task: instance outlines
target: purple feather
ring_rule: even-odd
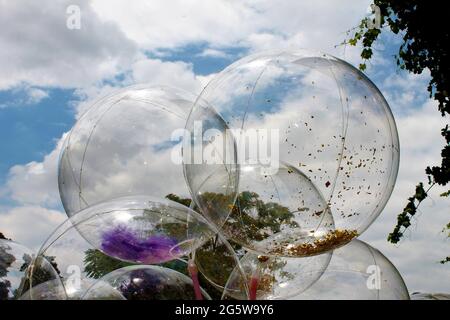
[[[101,250],[108,255],[124,260],[149,264],[153,264],[165,262],[172,260],[179,250],[173,249],[178,243],[176,240],[167,236],[159,234],[153,235],[145,239],[138,237],[135,232],[124,226],[119,226],[106,232],[102,236]]]

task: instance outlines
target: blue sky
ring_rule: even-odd
[[[0,112],[0,134],[2,137],[2,152],[0,155],[0,183],[4,183],[11,166],[18,164],[25,164],[32,161],[42,161],[45,155],[54,149],[56,141],[60,138],[63,133],[69,130],[75,121],[73,108],[70,102],[75,98],[73,95],[73,90],[51,89],[48,92],[48,97],[37,103],[31,103],[27,105],[23,101],[26,96],[21,90],[8,90],[0,92],[0,104],[4,106]]]
[[[5,49],[0,55],[0,231],[31,247],[36,247],[65,217],[60,202],[57,187],[57,161],[62,135],[70,129],[80,115],[99,97],[118,87],[136,83],[167,84],[198,93],[213,75],[245,54],[273,48],[308,48],[322,50],[356,65],[360,63],[359,48],[336,46],[346,38],[345,32],[356,25],[367,12],[369,1],[348,0],[315,2],[287,0],[277,5],[270,1],[259,0],[237,1],[193,1],[189,7],[176,0],[169,6],[166,1],[153,0],[150,5],[137,0],[129,4],[117,0],[43,1],[25,1],[0,3],[0,21],[8,22],[0,29],[0,41]],[[439,188],[432,195],[433,201],[423,204],[412,231],[398,247],[388,244],[385,240],[414,185],[425,178],[423,171],[426,165],[438,163],[443,141],[439,140],[439,129],[447,121],[440,117],[426,90],[429,75],[412,75],[397,69],[393,56],[398,48],[398,37],[382,36],[366,73],[385,95],[396,117],[402,151],[399,177],[393,194],[384,212],[362,238],[388,256],[400,270],[411,290],[450,291],[450,284],[440,281],[450,276],[448,267],[436,263],[446,252],[448,245],[439,231],[447,221],[448,200],[439,199]],[[80,6],[82,14],[80,31],[66,29],[66,7],[74,2]],[[38,221],[31,235],[29,221]],[[22,23],[32,15],[34,24]]]

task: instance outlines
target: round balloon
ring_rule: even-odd
[[[230,65],[211,80],[200,95],[199,100],[215,108],[235,135],[238,164],[242,165],[255,163],[276,169],[279,161],[287,163],[305,173],[323,195],[333,214],[335,229],[354,236],[361,234],[381,212],[390,196],[397,176],[399,159],[399,142],[395,122],[389,106],[380,91],[364,74],[346,62],[326,54],[302,50],[284,50],[253,54]],[[202,117],[196,104],[187,123],[191,124]],[[194,192],[208,193],[209,187],[200,191],[194,187]]]
[[[189,195],[189,189],[184,180],[183,166],[182,141],[186,135],[185,125],[196,96],[175,88],[139,85],[122,89],[94,103],[78,120],[67,136],[60,157],[58,177],[60,195],[66,212],[70,216],[87,207],[122,196],[143,194],[163,198],[170,194],[175,194],[182,197]],[[226,126],[223,121],[211,107],[204,105],[203,108],[210,118],[210,128],[220,133]],[[213,169],[218,172],[215,181],[221,185],[230,185],[227,192],[232,194],[232,178],[222,172],[228,169],[222,164],[216,164]],[[203,143],[206,150],[215,149],[213,139]],[[185,157],[189,158],[186,150]]]
[[[341,300],[410,300],[409,293],[404,281],[399,272],[396,268],[381,252],[362,241],[355,239],[352,242],[333,251],[331,260],[327,268],[318,281],[317,281],[307,290],[291,298],[293,299],[332,300],[336,299]]]
[[[191,279],[185,275],[172,269],[156,266],[149,266],[143,265],[141,266],[131,266],[122,268],[114,271],[104,276],[89,289],[82,299],[89,300],[195,300],[194,288]],[[209,295],[201,288],[201,293],[205,299],[210,299]],[[115,288],[115,292],[111,292],[110,287]]]

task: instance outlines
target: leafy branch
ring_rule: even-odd
[[[450,70],[447,45],[450,39],[449,29],[440,24],[446,20],[446,13],[439,9],[434,5],[424,1],[414,0],[374,0],[374,4],[379,10],[380,15],[379,20],[381,25],[377,26],[368,23],[368,18],[363,19],[350,39],[344,43],[356,46],[359,42],[362,46],[361,57],[363,61],[359,67],[362,71],[366,69],[366,62],[373,57],[372,47],[381,34],[382,30],[389,30],[395,34],[401,34],[403,41],[395,58],[399,68],[415,74],[420,74],[426,69],[430,71],[431,78],[427,87],[430,97],[438,102],[438,109],[443,117],[450,114],[449,94],[450,90],[450,85],[448,77]],[[388,242],[397,243],[403,236],[405,231],[411,224],[411,219],[416,213],[421,202],[426,199],[431,188],[436,185],[445,186],[450,180],[450,133],[448,125],[440,131],[446,143],[441,152],[442,162],[440,166],[428,166],[425,171],[428,179],[429,188],[425,190],[422,181],[417,185],[414,195],[409,198],[406,206],[398,216],[397,223],[392,233],[388,235]],[[449,197],[450,190],[441,194],[442,197]],[[449,256],[440,262],[442,263],[449,262]]]

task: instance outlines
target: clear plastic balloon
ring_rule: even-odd
[[[246,164],[249,159],[261,164],[269,158],[271,168],[276,168],[278,159],[289,164],[305,173],[323,195],[330,206],[336,229],[355,235],[361,234],[381,212],[390,196],[397,176],[399,159],[399,143],[395,122],[389,107],[382,94],[366,76],[348,63],[329,55],[302,50],[266,52],[245,57],[229,66],[212,79],[199,96],[199,100],[213,106],[231,129],[238,130],[235,134],[239,165]],[[199,116],[195,105],[187,123],[193,123]],[[202,193],[209,191],[207,186]]]
[[[173,260],[186,255],[206,241],[215,234],[209,222],[196,212],[178,203],[165,199],[157,199],[147,196],[129,196],[108,201],[89,207],[79,212],[70,219],[70,224],[65,224],[53,237],[63,236],[69,229],[74,228],[96,249],[113,258],[134,263],[157,264]]]
[[[333,251],[331,260],[327,268],[318,281],[317,281],[307,290],[291,298],[293,299],[322,300],[338,299],[343,300],[409,300],[409,294],[406,286],[399,272],[396,268],[381,252],[362,241],[355,239],[348,244]]]
[[[149,266],[143,265],[141,266],[131,266],[122,268],[114,271],[104,276],[89,289],[82,299],[89,300],[195,300],[194,290],[191,279],[185,275],[174,270],[157,266]],[[209,295],[202,289],[203,298],[210,299]],[[115,288],[115,293],[110,291],[110,287]]]
[[[0,300],[4,300],[19,299],[25,292],[30,291],[30,294],[33,294],[33,287],[45,282],[52,281],[53,287],[61,289],[63,286],[59,278],[58,273],[49,261],[44,257],[36,256],[31,250],[15,242],[8,240],[0,239]]]
[[[297,258],[271,257],[259,255],[249,251],[240,261],[241,265],[245,272],[245,277],[240,273],[233,271],[228,280],[224,292],[224,297],[241,300],[245,300],[247,296],[242,288],[244,283],[248,284],[251,298],[257,300],[274,300],[287,299],[300,293],[306,290],[318,280],[326,269],[330,261],[332,254],[328,252],[311,257]]]
[[[446,293],[427,293],[415,292],[411,294],[411,300],[450,300],[450,294]]]
[[[26,291],[20,298],[20,300],[80,300],[87,290],[94,284],[96,280],[87,278],[78,277],[75,274],[75,277],[64,279],[63,286],[57,284],[62,280],[55,280],[47,281],[36,286],[33,286],[31,290]],[[110,287],[110,291],[114,294],[116,293],[114,288]]]
[[[266,167],[258,164],[252,165],[240,165],[239,195],[228,218],[221,228],[222,232],[230,239],[247,249],[252,250],[264,255],[270,255],[292,257],[310,256],[324,252],[349,241],[354,235],[345,231],[335,230],[333,217],[324,198],[308,177],[297,169],[286,164],[280,163],[276,173],[266,171]]]
[[[184,179],[182,160],[182,141],[185,134],[185,123],[197,96],[177,89],[166,87],[152,87],[140,85],[125,88],[98,101],[78,120],[66,138],[60,158],[58,179],[60,195],[66,212],[69,216],[91,205],[123,196],[143,194],[163,198],[169,194],[184,196],[190,195]],[[224,122],[210,107],[203,107],[210,117],[213,128],[219,131],[224,129]],[[216,183],[228,184],[228,176],[222,175],[216,177]],[[221,165],[216,165],[214,170],[227,170]],[[204,143],[210,147],[216,143],[212,141]]]

